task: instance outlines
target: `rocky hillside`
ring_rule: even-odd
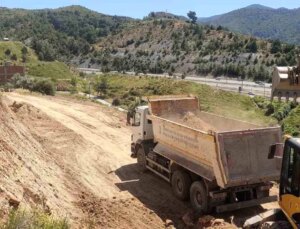
[[[225,75],[232,77],[248,78],[256,80],[269,80],[273,65],[294,65],[298,49],[295,45],[290,45],[277,41],[268,41],[248,36],[239,35],[225,30],[220,26],[202,26],[189,23],[185,18],[163,12],[151,13],[142,20],[136,20],[124,17],[104,15],[79,6],[71,6],[57,9],[29,10],[0,8],[0,36],[23,42],[27,46],[33,49],[39,61],[52,61],[57,60],[83,67],[93,67],[108,71],[112,70],[151,73],[164,73],[185,75],[189,74],[218,76]],[[23,53],[6,55],[1,56],[12,58],[23,58]],[[246,9],[249,10],[255,9],[270,12],[269,8],[253,6]],[[250,27],[254,28],[259,24],[254,17]]]
[[[206,26],[195,25],[181,20],[159,19],[148,20],[135,22],[131,26],[116,34],[110,35],[100,40],[94,47],[94,51],[88,55],[76,60],[75,58],[74,63],[79,65],[100,68],[104,71],[108,71],[112,70],[150,73],[163,73],[167,72],[171,75],[177,73],[184,75],[188,74],[207,75],[211,74],[214,76],[227,75],[233,77],[251,78],[255,80],[265,80],[269,79],[271,70],[274,65],[292,65],[296,63],[295,59],[298,48],[293,45],[282,44],[281,42],[271,42],[237,34],[217,28]]]
[[[290,43],[295,44],[300,44],[300,32],[299,28],[300,18],[300,8],[294,9],[289,9],[283,8],[275,9],[267,7],[260,5],[252,5],[245,8],[240,9],[224,14],[215,16],[208,18],[203,18],[199,19],[199,21],[206,24],[218,26],[220,25],[228,28],[233,31],[255,36],[257,37],[276,40],[277,39]]]

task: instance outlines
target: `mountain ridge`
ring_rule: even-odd
[[[252,5],[223,14],[210,17],[206,18],[198,18],[200,23],[212,25],[217,26],[222,26],[227,28],[232,31],[265,39],[279,40],[293,44],[300,44],[300,8],[291,9],[283,8],[278,8],[276,9],[255,4],[257,5]]]

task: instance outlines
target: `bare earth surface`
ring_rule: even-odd
[[[182,115],[178,114],[177,115],[171,114],[163,115],[160,117],[167,119],[168,119],[174,122],[180,123],[187,126],[207,132],[210,131],[216,131],[218,130],[214,127],[210,125],[201,119],[201,117],[192,112],[186,112],[186,113]]]
[[[71,98],[22,95],[15,93],[9,93],[4,96],[0,108],[0,171],[3,175],[0,179],[0,203],[3,207],[8,201],[11,206],[16,202],[26,206],[36,205],[57,215],[69,218],[74,228],[162,228],[170,227],[187,228],[181,218],[190,210],[189,204],[178,200],[173,196],[169,185],[151,173],[140,173],[136,166],[135,160],[130,157],[130,131],[125,125],[125,115],[119,111],[86,101],[79,101]],[[240,226],[246,217],[261,212],[263,208],[259,207],[215,217],[221,217]],[[267,208],[277,206],[270,203]]]

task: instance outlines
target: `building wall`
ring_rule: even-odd
[[[0,83],[5,83],[10,81],[14,74],[20,73],[18,74],[22,75],[25,75],[25,67],[23,66],[0,66]]]

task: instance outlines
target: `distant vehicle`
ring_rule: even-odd
[[[3,40],[4,41],[9,41],[9,38],[4,37]]]
[[[256,95],[252,92],[248,92],[248,95],[253,96],[254,96]]]
[[[262,81],[255,81],[255,84],[257,84],[261,86],[264,86],[266,84]]]
[[[222,78],[221,77],[217,77],[216,80],[221,80]]]

